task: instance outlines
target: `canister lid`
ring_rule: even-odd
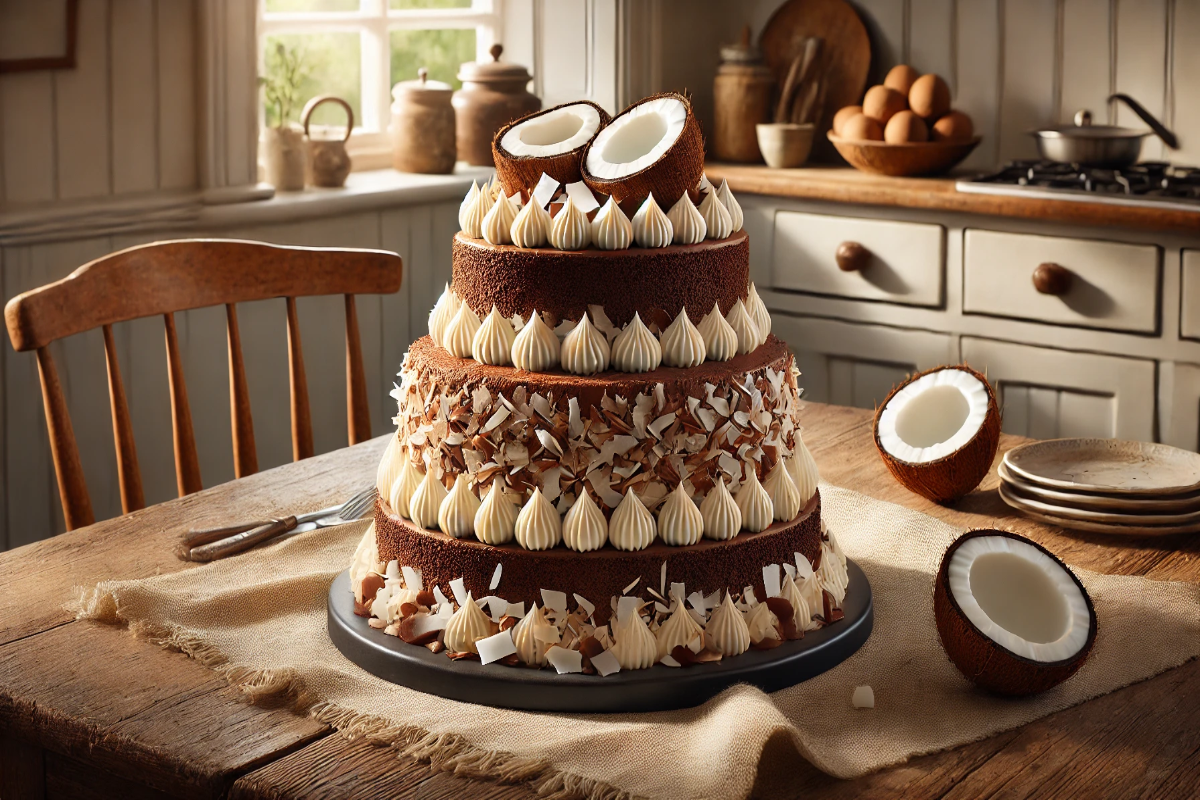
[[[763,54],[760,48],[751,43],[750,27],[746,25],[743,30],[737,43],[720,46],[720,57],[722,62],[733,64],[752,64],[761,63],[763,59]]]
[[[418,79],[399,82],[394,85],[392,92],[394,99],[399,100],[403,97],[413,96],[431,100],[440,99],[440,95],[444,95],[447,99],[451,96],[453,89],[448,83],[428,79],[428,70],[423,67],[418,70]]]
[[[472,61],[461,64],[458,79],[464,82],[479,82],[483,83],[506,82],[514,82],[524,86],[532,77],[524,66],[499,61],[504,48],[498,43],[488,49],[493,61]]]

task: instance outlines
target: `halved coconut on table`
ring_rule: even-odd
[[[934,592],[935,621],[944,650],[965,677],[985,689],[1005,695],[1022,696],[1044,691],[1066,680],[1082,666],[1092,649],[1098,629],[1093,603],[1079,579],[1056,557],[1041,546],[1019,535],[999,530],[975,530],[962,535],[946,550],[937,575]]]
[[[582,168],[583,180],[594,193],[613,196],[631,216],[651,192],[660,209],[668,209],[685,193],[697,186],[703,176],[703,136],[688,99],[676,92],[649,97],[628,107],[599,132],[585,151]]]
[[[905,487],[935,502],[950,502],[972,491],[988,473],[997,449],[1000,430],[1000,414],[992,388],[984,376],[966,366],[944,366],[916,374],[892,390],[877,411],[874,424],[875,444],[889,471]]]
[[[600,106],[588,101],[578,101],[557,106],[515,120],[499,130],[493,140],[492,146],[497,175],[508,196],[520,190],[527,197],[544,173],[564,185],[582,180],[581,165],[584,150],[602,128],[610,122],[610,116]]]

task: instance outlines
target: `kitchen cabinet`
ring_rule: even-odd
[[[1170,383],[1169,404],[1163,441],[1174,446],[1192,450],[1200,450],[1200,365],[1192,364],[1174,364]]]
[[[1190,249],[1182,252],[1181,256],[1182,268],[1181,280],[1180,329],[1181,336],[1193,339],[1200,339],[1200,249]]]

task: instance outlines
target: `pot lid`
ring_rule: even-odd
[[[1049,127],[1032,131],[1034,135],[1052,138],[1109,139],[1144,137],[1149,135],[1149,131],[1140,130],[1112,125],[1092,125],[1092,112],[1085,110],[1079,110],[1074,117],[1073,124]]]
[[[525,67],[515,64],[499,62],[500,57],[503,51],[503,46],[499,42],[488,49],[493,61],[472,61],[461,64],[458,79],[464,82],[520,82],[522,85],[530,80],[531,76]]]
[[[418,93],[431,98],[436,97],[438,93],[445,93],[448,97],[452,91],[452,87],[446,83],[428,79],[428,70],[423,67],[418,70],[418,78],[414,80],[404,81],[396,83],[392,90],[393,97],[398,100],[403,96],[412,93]]]
[[[743,28],[738,42],[720,46],[720,58],[723,63],[744,64],[755,64],[763,62],[763,54],[761,48],[751,43],[750,27],[748,25]]]

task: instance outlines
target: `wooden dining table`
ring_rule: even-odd
[[[107,579],[132,579],[196,567],[176,557],[175,544],[183,531],[226,521],[302,511],[339,502],[373,477],[387,438],[382,438],[280,467],[0,554],[0,798],[346,798],[533,798],[530,785],[502,785],[455,776],[366,741],[347,739],[330,727],[284,708],[248,703],[218,675],[188,657],[136,638],[124,629],[75,619],[65,606],[77,590]],[[990,738],[849,781],[834,779],[809,766],[781,740],[769,742],[763,758],[786,760],[786,768],[765,770],[753,794],[763,797],[853,798],[898,796],[933,798],[1016,797],[1196,797],[1200,791],[1200,661],[1193,661],[1151,679]],[[925,512],[964,528],[998,526],[1026,534],[1073,566],[1163,580],[1200,581],[1200,537],[1118,538],[1061,531],[1023,518],[1000,501],[994,467],[979,489],[950,507],[934,506],[893,481],[874,449],[869,411],[808,403],[801,413],[806,438],[826,481]],[[1001,451],[1024,440],[1005,435]]]

